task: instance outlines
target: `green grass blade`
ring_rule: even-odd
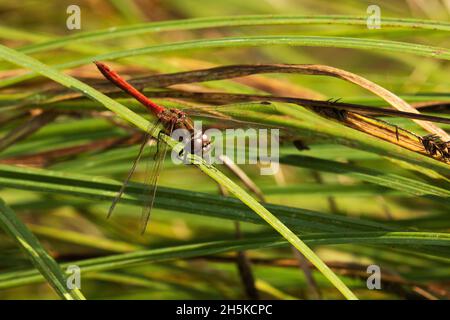
[[[81,292],[77,289],[68,289],[65,274],[56,262],[46,251],[42,246],[37,238],[33,234],[8,206],[0,198],[0,225],[19,245],[25,252],[35,266],[53,288],[60,297],[67,300],[83,300],[85,299]]]
[[[253,26],[294,25],[307,25],[314,24],[337,25],[356,25],[367,26],[367,17],[343,16],[300,16],[278,15],[253,15],[249,16],[231,16],[165,21],[122,26],[115,28],[113,32],[110,29],[79,33],[61,38],[43,42],[21,48],[20,51],[24,53],[30,53],[59,48],[69,44],[81,42],[90,42],[134,36],[147,33],[152,33],[170,31],[203,29],[207,28],[230,27]],[[383,17],[382,24],[384,28],[388,27],[450,31],[450,23],[442,21],[392,18]],[[3,34],[9,34],[12,30],[6,30]],[[21,32],[17,35],[24,36]]]
[[[57,65],[56,68],[69,68],[89,63],[93,60],[109,60],[149,54],[175,52],[180,51],[204,49],[219,48],[233,48],[280,45],[295,46],[327,47],[346,48],[369,50],[377,50],[406,53],[427,57],[450,60],[450,49],[396,41],[373,39],[338,37],[300,36],[282,36],[258,36],[236,37],[194,40],[174,43],[150,46],[136,49],[123,50],[81,59],[64,64]]]
[[[0,165],[0,186],[24,190],[31,190],[58,195],[70,195],[89,200],[98,200],[113,201],[122,183],[106,178],[86,176],[77,174],[39,169]],[[224,219],[256,223],[263,223],[260,218],[252,214],[240,201],[233,198],[203,193],[164,187],[159,187],[158,194],[154,205],[159,208],[200,215],[217,217]],[[264,204],[271,212],[276,212],[280,220],[297,230],[304,232],[331,232],[356,231],[395,230],[389,225],[366,220],[328,214],[302,209],[270,204]],[[143,196],[146,186],[142,184],[130,183],[128,189],[122,198],[123,202],[140,206],[144,204]]]
[[[210,255],[228,252],[280,247],[288,245],[286,241],[277,237],[261,237],[245,240],[233,240],[217,241],[175,246],[168,248],[160,248],[133,252],[77,261],[70,263],[79,266],[83,274],[94,272],[107,271],[137,266],[151,262],[156,262]],[[398,245],[402,244],[425,245],[437,245],[447,248],[450,246],[449,234],[420,232],[391,232],[387,233],[377,232],[364,233],[351,233],[327,235],[319,234],[305,236],[305,240],[309,245],[349,243],[356,241],[361,243],[376,244]],[[34,270],[26,270],[24,271],[14,271],[0,275],[0,288],[6,288],[39,282],[43,280],[41,276]]]
[[[429,195],[446,198],[450,198],[450,190],[431,185],[427,183],[398,175],[360,167],[335,161],[328,160],[305,156],[292,155],[281,158],[279,162],[287,164],[311,169],[321,171],[347,175],[360,180],[402,191],[414,195]]]
[[[235,48],[265,46],[302,46],[343,48],[406,53],[421,56],[446,60],[450,60],[450,50],[445,48],[395,41],[384,40],[341,37],[296,36],[250,36],[248,37],[235,37],[197,40],[150,46],[141,48],[118,51],[75,60],[68,63],[54,65],[53,68],[60,69],[71,68],[90,63],[95,60],[109,60],[151,54],[157,54],[168,53],[192,50],[197,50],[227,48]],[[38,71],[8,78],[0,81],[0,88],[20,82],[37,76],[39,72]]]

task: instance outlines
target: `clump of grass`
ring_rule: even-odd
[[[338,298],[336,288],[348,299],[374,297],[365,287],[365,277],[350,267],[357,264],[363,272],[367,261],[397,273],[386,277],[393,291],[381,291],[383,298],[403,298],[402,293],[430,298],[443,298],[449,293],[444,281],[448,275],[448,230],[449,166],[442,150],[431,152],[421,138],[429,134],[439,135],[438,144],[445,142],[447,125],[408,121],[394,116],[380,120],[354,110],[325,112],[323,106],[342,107],[347,101],[367,107],[368,91],[382,98],[371,103],[414,113],[409,102],[420,101],[438,117],[445,118],[432,104],[448,105],[448,94],[421,96],[405,87],[405,69],[410,70],[425,58],[430,69],[415,72],[429,75],[429,81],[416,86],[439,91],[441,82],[449,77],[446,63],[450,54],[443,41],[432,41],[450,29],[449,23],[429,20],[383,18],[383,28],[369,35],[362,16],[312,16],[261,15],[251,16],[190,19],[139,24],[60,37],[37,35],[9,26],[0,29],[0,34],[6,41],[0,48],[0,57],[24,71],[3,62],[0,97],[1,148],[0,181],[2,198],[10,205],[2,204],[0,220],[10,239],[15,239],[37,268],[27,266],[11,242],[2,244],[0,265],[10,263],[0,275],[0,297],[15,297],[9,290],[20,285],[34,286],[46,280],[62,298],[84,298],[79,291],[66,291],[64,268],[72,264],[78,265],[88,286],[83,291],[87,298],[106,298],[98,288],[100,281],[109,287],[113,298],[229,298],[244,297],[239,281],[230,268],[234,267],[233,253],[245,251],[254,262],[255,286],[264,298],[313,297],[311,287],[315,286],[315,297]],[[140,238],[134,213],[143,202],[144,185],[132,182],[114,220],[105,220],[108,202],[112,200],[137,148],[135,143],[150,125],[138,106],[119,95],[109,98],[115,91],[97,79],[97,74],[73,68],[107,59],[130,69],[129,74],[152,71],[159,74],[137,78],[136,83],[159,102],[181,108],[202,105],[210,114],[219,113],[233,119],[282,129],[282,174],[275,179],[258,176],[253,168],[243,168],[264,193],[267,203],[261,203],[224,174],[228,169],[197,162],[198,170],[167,165],[155,205],[158,210],[149,233]],[[289,242],[305,256],[302,273],[279,261],[293,255],[284,248]],[[261,68],[260,61],[277,72],[297,72],[313,76],[248,73],[249,78],[235,78],[247,70]],[[237,55],[248,65],[181,74],[170,73],[238,63]],[[170,31],[182,31],[198,38],[173,42]],[[245,239],[235,240],[232,235],[234,221],[241,221]],[[393,70],[382,82],[369,80],[384,75],[378,69],[389,62]],[[233,197],[216,196],[216,183],[227,189]],[[360,70],[356,57],[375,67],[370,72]],[[38,75],[65,86],[49,88]],[[214,30],[222,35],[202,38],[203,30]],[[307,104],[311,97],[324,102],[321,107]],[[29,43],[14,49],[10,39]],[[323,24],[332,25],[337,31],[320,31]],[[216,275],[214,284],[205,280],[210,271]],[[324,58],[310,56],[308,52],[325,52]],[[292,142],[302,140],[302,150],[294,149]],[[429,45],[419,41],[422,34],[431,39]],[[171,148],[177,148],[174,140],[163,138]],[[263,57],[256,60],[248,53],[257,51]],[[289,25],[305,31],[291,34]],[[281,98],[304,99],[296,103]],[[125,285],[127,290],[117,290],[117,284]],[[281,65],[294,61],[300,66]],[[354,83],[336,82],[335,77]],[[193,265],[200,260],[208,267]],[[209,52],[220,49],[215,58]],[[123,14],[131,20],[132,11]],[[52,53],[65,51],[64,57]],[[67,68],[75,77],[63,73]],[[147,37],[156,43],[148,46]],[[209,123],[218,125],[212,116]]]

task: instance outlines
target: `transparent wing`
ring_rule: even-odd
[[[153,125],[147,131],[144,136],[144,138],[137,155],[133,162],[132,166],[129,171],[127,176],[122,185],[118,193],[114,199],[108,211],[107,218],[110,218],[118,202],[122,196],[141,158],[145,147],[158,127],[159,121],[158,121]]]
[[[149,171],[148,163],[147,161],[146,178],[145,184],[147,187],[145,190],[146,194],[144,197],[144,205],[142,209],[141,221],[142,225],[141,234],[144,234],[148,225],[150,218],[151,211],[153,207],[156,194],[157,186],[161,170],[162,170],[164,162],[168,149],[168,145],[159,139],[158,138],[158,143],[157,152],[155,156],[152,169]],[[169,136],[173,130],[173,125],[169,130]]]

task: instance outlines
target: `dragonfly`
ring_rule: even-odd
[[[179,155],[183,152],[188,150],[194,153],[204,153],[209,151],[211,143],[209,137],[198,130],[194,130],[193,120],[186,113],[179,109],[173,108],[167,108],[152,101],[117,73],[105,64],[96,60],[94,63],[105,78],[129,95],[136,99],[152,114],[158,119],[147,131],[137,155],[125,180],[113,201],[108,211],[107,218],[111,216],[116,206],[123,194],[142,156],[144,148],[152,138],[158,133],[157,150],[154,159],[153,167],[150,172],[145,178],[145,184],[148,189],[148,194],[144,198],[144,204],[141,217],[142,221],[142,227],[141,234],[145,233],[148,224],[150,219],[150,214],[154,203],[160,172],[161,172],[168,148],[167,144],[161,142],[161,134],[171,135],[174,130],[179,129],[185,129],[189,134],[188,140]],[[158,131],[162,125],[162,130]]]

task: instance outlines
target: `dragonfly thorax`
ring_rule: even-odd
[[[184,112],[178,109],[165,109],[164,111],[157,115],[159,119],[164,126],[166,134],[170,135],[175,130],[179,129],[183,129],[187,130],[189,134],[188,141],[186,141],[186,147],[189,146],[190,147],[189,152],[198,154],[203,152],[208,152],[211,147],[211,141],[209,137],[200,130],[196,130],[192,121],[190,117]]]

